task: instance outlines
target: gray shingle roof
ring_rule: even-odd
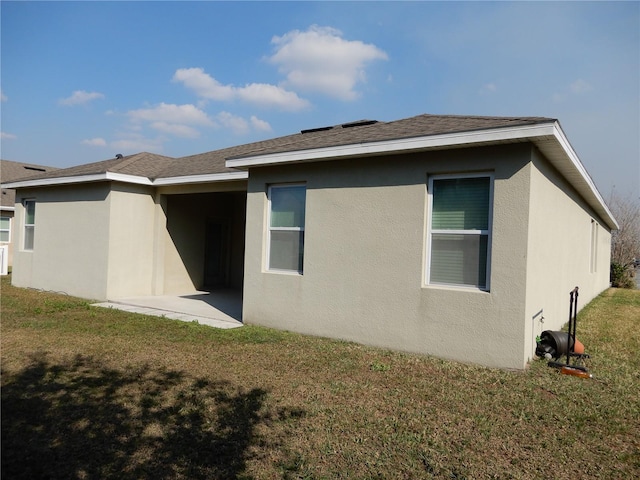
[[[311,149],[425,136],[505,127],[531,125],[556,121],[552,119],[543,117],[497,117],[442,115],[429,115],[425,114],[401,120],[388,122],[380,122],[365,120],[333,126],[310,129],[291,135],[176,159],[168,168],[161,173],[159,177],[174,177],[182,175],[193,175],[234,171],[224,166],[227,159]]]
[[[3,183],[41,175],[46,172],[57,170],[55,167],[51,167],[20,162],[16,162],[7,160],[0,160],[0,183]],[[2,189],[0,203],[2,207],[13,207],[15,203],[15,190],[11,189]]]
[[[34,179],[39,179],[69,177],[93,175],[101,174],[109,172],[153,178],[158,175],[164,169],[176,159],[170,157],[144,152],[113,159],[105,160],[52,171],[33,176]],[[29,180],[32,178],[23,178],[20,180]]]
[[[313,129],[308,132],[273,140],[286,140],[273,144],[264,144],[260,142],[246,146],[253,146],[252,151],[247,154],[234,155],[235,158],[244,156],[276,153],[336,146],[393,140],[461,132],[553,122],[554,119],[539,117],[495,117],[440,115],[431,115],[425,114],[414,117],[390,122],[382,122],[362,121],[319,129]]]
[[[365,120],[333,126],[308,129],[295,134],[179,158],[173,158],[144,152],[117,159],[112,159],[58,170],[37,176],[37,178],[53,178],[81,176],[110,172],[140,176],[151,179],[233,172],[237,170],[224,166],[227,159],[329,147],[469,131],[547,123],[556,120],[543,117],[494,117],[480,116],[434,115],[425,114],[405,119],[388,122]]]

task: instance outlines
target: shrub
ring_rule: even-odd
[[[613,287],[622,288],[635,288],[636,284],[635,279],[635,272],[632,265],[623,265],[616,262],[612,262],[610,270],[610,280]]]

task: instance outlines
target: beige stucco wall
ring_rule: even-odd
[[[523,144],[494,148],[453,150],[407,155],[391,159],[376,158],[273,168],[251,169],[248,195],[243,319],[247,322],[311,334],[351,340],[367,344],[508,368],[522,368],[524,364],[524,332],[527,243],[528,236],[526,215],[529,205],[530,146]],[[488,172],[495,174],[492,251],[490,292],[425,285],[425,252],[427,212],[427,177],[434,174]],[[264,267],[267,185],[281,182],[307,182],[304,275],[296,275],[267,272]]]
[[[22,245],[24,210],[20,202],[25,198],[36,200],[35,244],[33,251],[16,250],[12,280],[15,285],[63,292],[76,296],[99,300],[136,296],[191,293],[202,287],[204,256],[204,228],[208,218],[229,220],[231,241],[230,276],[231,286],[241,289],[243,277],[245,196],[246,181],[160,189],[162,194],[152,187],[114,182],[93,183],[20,190],[13,231],[15,245]]]
[[[20,190],[16,200],[16,220],[14,224],[14,239],[15,245],[12,281],[14,285],[68,293],[77,296],[94,299],[106,299],[108,254],[110,208],[108,183]],[[22,199],[36,199],[34,246],[33,251],[24,251],[23,244],[24,209],[22,205]]]
[[[110,226],[107,246],[108,250],[107,285],[106,298],[111,299],[126,296],[153,295],[153,281],[156,244],[156,221],[163,222],[162,215],[157,219],[156,210],[160,208],[154,201],[154,192],[152,187],[113,182],[109,198],[109,218]]]
[[[611,233],[604,222],[587,206],[577,193],[537,151],[532,150],[531,177],[527,269],[527,290],[525,320],[528,320],[525,352],[531,357],[535,349],[535,337],[545,330],[559,330],[569,319],[570,291],[579,286],[578,310],[609,286],[609,271],[611,244]],[[592,224],[597,228],[596,269],[591,265],[592,249]],[[580,337],[579,318],[576,336]]]
[[[153,191],[150,187],[113,182],[103,182],[25,190],[21,190],[19,202],[32,197],[36,202],[35,238],[33,251],[16,250],[12,280],[15,285],[63,292],[80,297],[99,300],[111,299],[126,296],[149,295],[157,293],[154,288],[156,271],[157,225],[164,226],[165,221],[162,209],[155,201]],[[17,204],[16,225],[24,220],[24,210],[21,204]],[[16,229],[17,245],[22,245],[22,227]]]

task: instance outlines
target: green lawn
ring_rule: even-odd
[[[232,330],[218,330],[198,325],[90,307],[83,299],[13,288],[4,276],[1,289],[2,421],[2,479],[266,479],[481,478],[566,479],[627,479],[640,477],[640,291],[610,289],[587,306],[578,316],[578,335],[592,358],[587,361],[593,380],[563,375],[538,360],[525,372],[502,371],[250,326]]]

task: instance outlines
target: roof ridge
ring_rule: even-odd
[[[139,152],[125,157],[119,162],[112,167],[107,169],[107,171],[116,172],[121,172],[131,166],[139,162],[162,160],[167,160],[169,164],[176,160],[176,158],[144,151],[146,152]],[[161,176],[163,171],[167,169],[171,165],[165,165],[159,168],[159,172],[138,175],[151,179]]]
[[[403,119],[395,120],[396,121],[410,120],[417,117],[435,117],[442,118],[473,119],[480,119],[495,120],[499,119],[504,120],[532,120],[536,119],[541,120],[558,120],[552,117],[534,116],[513,116],[491,115],[478,115],[456,114],[430,114],[426,113],[424,114],[418,115],[415,117],[411,117]]]
[[[122,157],[119,162],[117,162],[111,169],[111,171],[124,168],[141,159],[145,158],[146,155],[149,155],[149,152],[139,152],[137,153]],[[118,156],[115,157],[118,159]]]

